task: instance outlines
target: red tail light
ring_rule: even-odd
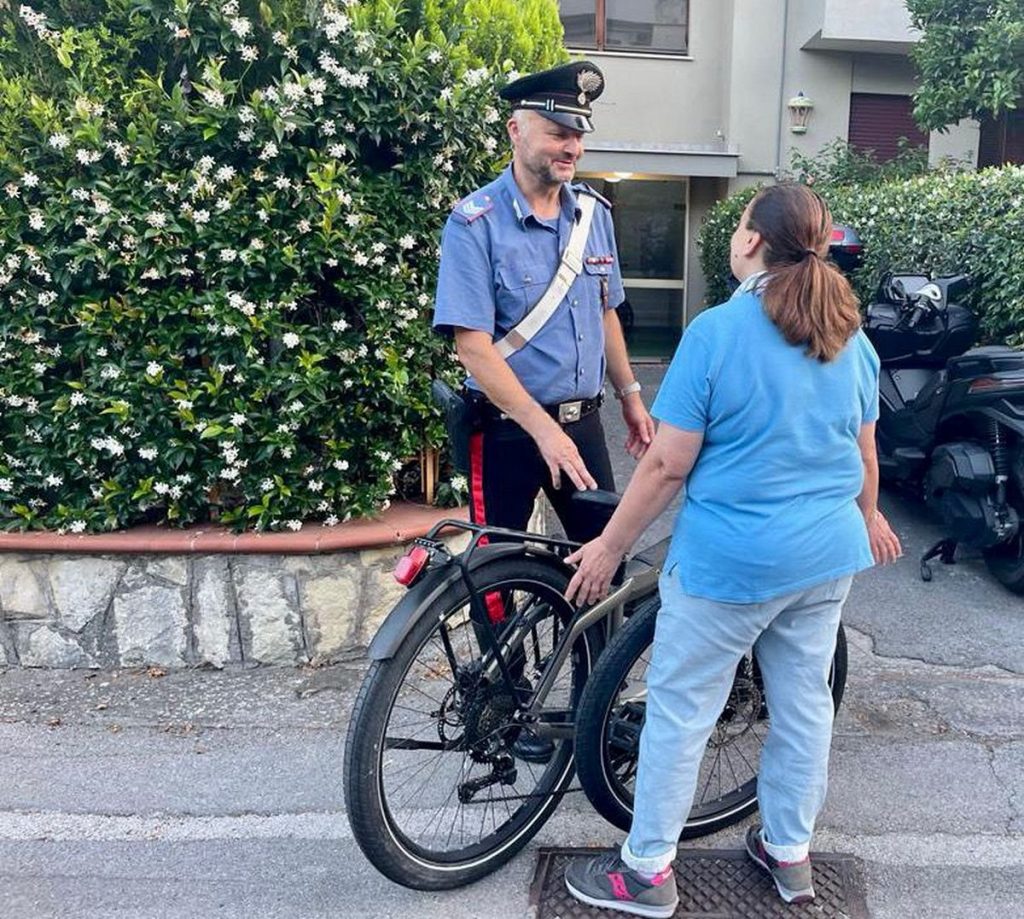
[[[845,234],[842,229],[833,229],[831,236],[832,242],[840,241],[844,238]]]
[[[394,579],[404,586],[409,587],[418,579],[430,560],[430,552],[422,546],[415,545],[399,560],[393,573]]]

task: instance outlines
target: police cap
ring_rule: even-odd
[[[603,75],[596,65],[588,61],[579,61],[521,77],[504,87],[499,94],[501,98],[511,102],[513,110],[520,109],[532,110],[549,119],[577,131],[589,133],[593,131],[591,103],[602,93],[605,84]]]

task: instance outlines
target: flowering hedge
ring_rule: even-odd
[[[862,303],[869,303],[884,270],[922,269],[939,274],[968,273],[975,281],[969,304],[978,312],[987,339],[1024,346],[1024,168],[1011,166],[974,172],[937,172],[903,181],[864,186],[831,187],[824,193],[835,219],[856,229],[865,244],[865,263],[852,276]],[[728,297],[729,239],[741,214],[756,189],[746,189],[718,203],[708,214],[700,232],[701,264],[708,282],[708,301],[717,304]]]
[[[299,528],[307,518],[334,522],[386,506],[402,461],[443,436],[428,390],[430,376],[454,369],[449,349],[428,329],[440,225],[454,201],[493,175],[503,148],[503,120],[493,102],[495,87],[510,77],[511,65],[486,66],[486,55],[503,53],[529,32],[521,20],[496,27],[506,0],[432,0],[409,11],[388,0],[284,3],[195,0],[100,2],[83,25],[60,24],[58,3],[39,11],[25,6],[0,38],[0,353],[0,525],[98,531],[152,519],[184,523],[216,517],[236,527]],[[554,0],[509,6],[508,17],[528,14],[558,28]],[[546,66],[560,53],[560,30],[517,67]],[[473,4],[492,13],[478,46],[460,13]]]

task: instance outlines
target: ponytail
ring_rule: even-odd
[[[764,260],[768,273],[762,292],[762,301],[766,313],[791,345],[804,345],[806,355],[823,362],[833,361],[860,327],[859,304],[850,284],[835,266],[825,261],[832,228],[831,213],[822,198],[804,185],[783,184],[765,188],[755,196],[749,207],[748,228],[760,233],[764,243]]]

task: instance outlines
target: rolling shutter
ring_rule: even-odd
[[[848,137],[850,143],[862,151],[873,150],[876,162],[886,162],[894,158],[900,151],[898,143],[901,137],[906,137],[910,142],[927,148],[929,143],[928,135],[921,132],[912,118],[912,98],[904,95],[853,93],[850,100],[850,117]]]

